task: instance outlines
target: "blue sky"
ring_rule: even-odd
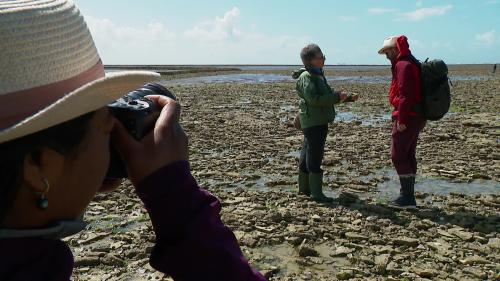
[[[385,58],[376,54],[384,38],[390,35],[405,34],[410,38],[410,47],[418,58],[441,58],[450,63],[500,63],[500,0],[461,0],[453,1],[407,0],[358,0],[354,1],[322,0],[313,1],[299,0],[227,0],[207,1],[163,0],[74,0],[87,20],[102,58],[105,64],[300,64],[299,49],[310,41],[319,44],[327,57],[327,64],[386,64]]]

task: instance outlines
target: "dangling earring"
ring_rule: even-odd
[[[46,210],[48,207],[48,199],[45,197],[50,188],[50,185],[47,179],[43,179],[42,181],[44,185],[44,189],[43,191],[38,193],[40,197],[39,198],[37,201],[37,205],[40,210]]]

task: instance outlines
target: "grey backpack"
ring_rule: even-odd
[[[443,118],[445,114],[449,111],[451,100],[451,92],[448,75],[448,68],[445,62],[438,59],[429,61],[428,59],[424,62],[420,63],[421,74],[422,96],[423,99],[419,110],[423,115],[425,119],[434,121]]]

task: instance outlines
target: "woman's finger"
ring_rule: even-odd
[[[171,102],[176,102],[175,100],[166,96],[160,95],[149,95],[145,97],[153,101],[161,108],[162,108],[166,105]]]
[[[152,133],[145,137],[146,141],[150,141],[154,140],[158,136],[164,136],[172,133],[175,124],[178,123],[180,116],[180,107],[179,103],[174,100],[167,97],[159,96],[151,96],[151,100],[155,101],[161,109],[161,113],[156,122],[154,129]]]
[[[139,142],[134,139],[120,121],[116,121],[113,129],[111,137],[111,141],[112,145],[116,148],[122,159],[127,159],[130,152],[134,150],[139,146]]]

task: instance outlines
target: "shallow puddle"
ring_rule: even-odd
[[[257,267],[264,268],[268,267],[268,265],[279,265],[279,271],[275,276],[281,276],[280,272],[288,274],[292,273],[301,274],[305,271],[323,271],[336,272],[335,268],[348,265],[350,264],[346,257],[332,257],[331,254],[336,247],[330,243],[326,243],[317,245],[313,248],[318,253],[318,257],[299,257],[297,248],[287,243],[277,245],[257,248],[247,250],[256,261],[255,263]]]
[[[293,105],[284,105],[280,107],[280,113],[288,113],[293,112],[297,110],[297,106]]]
[[[335,119],[335,122],[354,122],[359,124],[363,126],[379,126],[388,123],[391,119],[391,114],[383,113],[378,114],[364,115],[352,112],[337,112]],[[286,114],[294,112],[298,110],[297,106],[291,105],[285,105],[280,107],[279,114]],[[293,120],[294,116],[292,117],[287,115],[279,118],[282,123],[286,123]]]
[[[196,77],[165,81],[165,84],[170,85],[189,84],[187,85],[198,84],[213,84],[228,83],[251,84],[280,83],[278,82],[293,82],[295,81],[291,76],[279,74],[228,74],[224,75],[220,75]],[[371,83],[385,83],[390,81],[390,76],[327,76],[327,80],[333,82]]]
[[[285,75],[273,74],[225,74],[227,75],[222,75],[206,76],[178,79],[167,81],[165,81],[165,84],[170,85],[189,84],[187,85],[195,84],[215,84],[228,83],[251,84],[262,84],[267,83],[286,82],[290,82],[294,80],[290,77]]]
[[[242,84],[264,84],[269,83],[292,82],[296,81],[291,76],[279,74],[263,74],[242,73],[238,74],[229,74],[206,76],[194,77],[170,80],[163,82],[167,85],[188,85],[211,84],[233,83]],[[390,76],[326,76],[327,80],[331,82],[368,83],[366,84],[381,83],[388,83],[392,80]],[[488,79],[488,76],[474,76],[459,75],[450,77],[451,81],[478,81]]]
[[[450,76],[450,79],[452,82],[457,81],[477,81],[486,80],[492,77],[484,76],[479,76],[461,75],[456,75],[454,76]]]
[[[389,114],[364,115],[356,114],[358,113],[348,112],[337,112],[337,115],[335,121],[338,122],[360,122],[361,125],[366,126],[374,126],[383,124],[389,122],[391,119],[391,115]]]
[[[436,178],[417,177],[415,188],[416,192],[443,195],[447,195],[451,193],[465,194],[470,196],[472,195],[491,194],[500,195],[500,183],[492,180],[475,180],[469,183],[459,182],[454,182],[449,180]],[[387,178],[390,179],[378,184],[379,196],[381,198],[392,198],[394,195],[399,193],[400,186],[398,177],[395,171],[391,169],[385,169],[378,172],[374,175],[363,177],[363,180],[368,180],[374,177],[380,177]]]
[[[492,180],[475,180],[471,182],[454,182],[451,180],[437,178],[417,177],[415,191],[422,193],[434,194],[437,195],[462,194],[470,196],[488,194],[500,195],[500,183]],[[291,178],[279,175],[259,175],[252,179],[248,179],[241,181],[226,182],[214,180],[207,180],[208,186],[217,186],[226,189],[240,188],[265,192],[276,190],[294,192],[296,191],[295,178]],[[387,199],[392,198],[399,193],[400,183],[397,175],[393,169],[384,169],[373,174],[356,178],[364,182],[369,182],[376,178],[380,182],[375,191],[365,192],[356,192],[360,198],[375,197],[381,199]],[[333,189],[325,188],[324,193],[329,196],[337,198],[344,189],[342,187]],[[300,151],[291,151],[285,156],[297,158],[300,156]],[[325,181],[331,181],[334,177],[328,176]],[[349,178],[344,179],[349,183]]]

